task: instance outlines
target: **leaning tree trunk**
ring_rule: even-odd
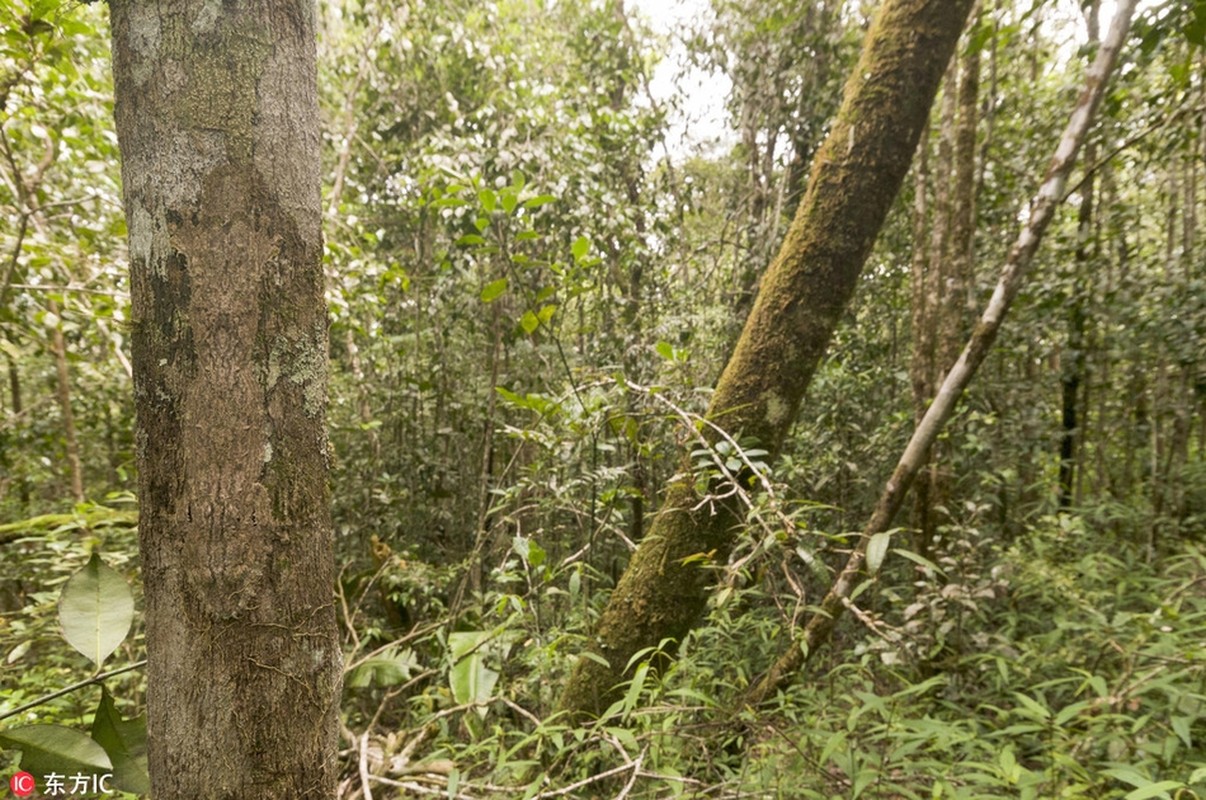
[[[796,415],[806,388],[856,284],[860,271],[907,171],[942,74],[962,30],[972,0],[886,0],[870,30],[830,134],[816,156],[808,189],[777,258],[768,270],[737,346],[717,385],[706,417],[743,442],[755,442],[774,457]],[[654,523],[629,564],[601,618],[590,656],[578,659],[560,705],[575,714],[599,713],[607,708],[635,653],[685,636],[703,611],[711,573],[706,564],[725,562],[744,512],[736,501],[701,496],[691,476],[674,482]]]
[[[786,686],[829,636],[845,609],[853,604],[851,598],[864,574],[864,565],[873,577],[890,541],[890,527],[924,461],[924,457],[955,410],[956,404],[987,356],[1057,207],[1063,202],[1066,184],[1081,146],[1093,122],[1130,27],[1131,16],[1138,0],[1119,0],[1108,37],[1085,75],[1085,84],[1039,189],[1028,209],[1027,222],[1009,252],[995,290],[954,366],[950,369],[921,422],[917,426],[883,489],[857,544],[840,573],[804,627],[772,667],[746,695],[745,703],[755,706]]]
[[[313,1],[111,0],[116,110],[130,248],[142,559],[146,604],[150,772],[155,800],[222,798],[331,798],[335,794],[338,696],[341,662],[332,596],[333,574],[325,428],[327,323],[322,284],[319,138]]]

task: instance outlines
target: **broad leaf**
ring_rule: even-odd
[[[391,648],[376,657],[365,660],[352,669],[345,680],[345,685],[351,688],[364,688],[370,686],[385,687],[399,685],[410,679],[416,663],[413,651],[407,650],[400,653]]]
[[[481,293],[480,298],[483,303],[489,303],[493,301],[503,294],[506,290],[508,285],[508,279],[504,277],[489,283],[484,287]]]
[[[113,699],[106,687],[102,687],[102,698],[95,715],[91,731],[92,738],[103,747],[113,765],[113,784],[122,791],[138,794],[149,794],[150,788],[146,750],[146,721],[144,715],[129,720],[123,719],[117,710]]]
[[[63,726],[41,724],[17,727],[0,733],[0,745],[19,750],[22,754],[20,765],[22,769],[35,775],[60,774],[91,774],[112,772],[112,762],[102,746],[85,734]]]
[[[65,638],[74,648],[94,662],[98,670],[104,661],[122,642],[130,630],[134,613],[133,597],[129,587],[121,575],[101,561],[98,554],[94,553],[87,565],[68,580],[61,593],[59,603],[59,616]]]
[[[485,657],[488,644],[493,634],[489,631],[450,632],[448,640],[453,663],[449,673],[449,679],[454,699],[459,704],[482,704],[489,700],[499,677],[498,672],[486,666]],[[485,708],[476,709],[481,717],[485,717]]]
[[[584,236],[580,236],[572,243],[571,250],[576,262],[581,262],[586,256],[590,249],[591,244],[590,239]]]
[[[874,575],[878,572],[886,554],[891,540],[891,534],[886,532],[881,532],[873,535],[868,544],[866,552],[866,567],[868,574]]]
[[[1124,800],[1147,800],[1158,797],[1167,798],[1171,790],[1185,788],[1185,784],[1179,781],[1173,780],[1165,780],[1159,782],[1150,784],[1137,789],[1125,795]]]

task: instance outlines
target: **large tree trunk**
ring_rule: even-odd
[[[327,322],[322,288],[319,142],[313,1],[111,0],[117,120],[130,248],[142,559],[146,603],[150,772],[155,800],[222,798],[329,798],[334,796],[340,654],[332,597],[333,575],[325,429]]]
[[[756,442],[774,457],[796,415],[806,388],[856,284],[860,271],[907,171],[939,81],[964,24],[972,0],[886,0],[870,30],[831,132],[817,154],[807,191],[777,258],[768,270],[737,346],[717,385],[707,415],[710,422],[744,441]],[[674,482],[652,527],[634,555],[601,618],[591,655],[578,660],[562,699],[561,707],[576,713],[599,713],[608,707],[634,653],[667,640],[680,640],[700,618],[712,572],[707,563],[725,563],[744,512],[736,500],[701,497],[691,476]]]

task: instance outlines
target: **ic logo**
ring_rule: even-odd
[[[10,789],[17,797],[25,797],[31,794],[35,791],[36,787],[34,776],[27,772],[21,771],[13,775],[10,780]]]

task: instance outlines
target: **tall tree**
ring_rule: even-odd
[[[319,137],[315,66],[315,5],[312,1],[111,0],[117,126],[129,233],[141,518],[140,533],[146,603],[150,772],[155,798],[323,798],[334,796],[337,701],[341,662],[332,597],[333,575],[325,430],[327,323],[322,284]]]
[[[975,226],[975,160],[979,63],[979,47],[971,46],[948,66],[941,105],[939,141],[932,174],[927,175],[927,159],[918,160],[916,214],[933,213],[927,250],[920,235],[915,240],[912,273],[912,316],[913,350],[910,366],[916,421],[922,420],[933,395],[958,356],[969,315],[967,290],[972,269]],[[932,452],[914,487],[917,551],[927,555],[936,541],[942,512],[950,513],[951,475],[941,463],[949,457],[943,452]],[[927,229],[925,219],[917,219],[913,229],[923,236]],[[928,183],[933,185],[932,209],[923,197]]]
[[[1058,507],[1066,511],[1075,501],[1080,444],[1083,438],[1084,415],[1083,400],[1087,375],[1086,338],[1088,278],[1092,257],[1096,247],[1092,239],[1094,228],[1095,175],[1090,171],[1081,187],[1077,219],[1077,246],[1074,259],[1075,273],[1072,278],[1072,295],[1067,302],[1067,351],[1061,355],[1061,431],[1059,452]],[[1089,46],[1095,48],[1099,43],[1099,22],[1100,4],[1098,0],[1092,0],[1085,9]],[[1085,150],[1085,162],[1093,164],[1097,161],[1096,142],[1088,141]]]
[[[901,455],[864,528],[861,537],[838,576],[794,642],[749,692],[746,701],[756,705],[784,686],[827,638],[848,604],[864,568],[874,576],[890,540],[889,529],[938,434],[951,417],[957,403],[988,354],[1058,206],[1063,202],[1067,181],[1083,143],[1106,93],[1106,88],[1130,28],[1131,18],[1138,0],[1122,0],[1117,6],[1109,35],[1086,73],[1084,86],[1038,190],[1028,208],[1027,223],[1010,249],[993,293],[955,364],[951,367]]]
[[[829,136],[816,155],[809,185],[777,258],[767,272],[740,339],[716,387],[707,414],[709,440],[718,441],[721,429],[734,438],[755,443],[774,457],[797,414],[807,386],[857,282],[862,267],[908,169],[940,79],[964,25],[972,0],[887,0],[872,25]],[[631,560],[600,620],[592,654],[578,660],[560,705],[574,712],[598,713],[606,709],[634,653],[686,635],[702,613],[712,572],[705,564],[725,562],[744,514],[739,501],[716,480],[700,493],[694,475],[675,480],[652,527]]]

